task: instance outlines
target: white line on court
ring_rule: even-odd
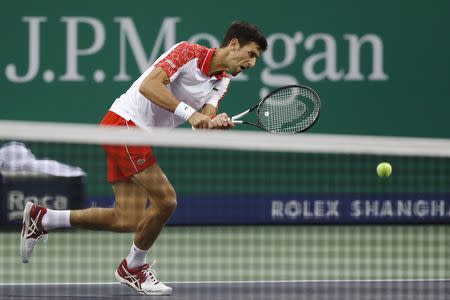
[[[340,279],[332,280],[292,280],[254,281],[194,281],[172,282],[164,282],[167,284],[242,284],[285,283],[364,283],[391,282],[450,282],[450,278],[439,278],[437,279],[348,279],[338,280]],[[0,283],[0,286],[18,286],[25,285],[29,286],[52,285],[118,285],[122,283],[117,282],[99,282],[95,283],[87,282],[74,283]]]

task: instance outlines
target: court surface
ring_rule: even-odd
[[[159,279],[173,287],[174,291],[170,299],[331,299],[450,299],[450,225],[398,225],[394,226],[201,226],[167,227],[150,253],[149,263],[155,258],[159,261],[155,268]],[[52,232],[47,243],[39,246],[29,264],[21,264],[18,252],[19,234],[15,232],[0,232],[0,299],[143,299],[128,287],[115,283],[113,274],[121,260],[128,252],[133,239],[133,234],[120,234],[107,232],[77,231]]]
[[[212,300],[231,299],[293,299],[315,299],[319,300],[340,299],[387,299],[442,300],[449,299],[450,291],[450,281],[397,281],[393,282],[377,281],[325,282],[267,282],[191,283],[170,283],[175,290],[169,298],[174,300],[189,299],[208,299]],[[70,285],[12,285],[0,286],[0,299],[115,299],[142,299],[151,296],[136,295],[133,290],[123,285],[117,284],[94,284],[88,285],[72,284]],[[150,298],[159,298],[154,296]]]

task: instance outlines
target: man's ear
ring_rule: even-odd
[[[240,48],[240,44],[238,39],[237,38],[233,38],[232,40],[231,38],[229,45],[232,50],[238,50]]]

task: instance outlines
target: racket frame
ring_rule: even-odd
[[[278,88],[268,94],[255,105],[251,108],[239,114],[232,117],[231,121],[236,124],[245,124],[255,126],[260,128],[268,132],[272,132],[262,126],[259,115],[259,110],[261,106],[270,96],[279,91],[284,89],[293,88],[302,88],[311,91],[315,96],[318,100],[319,106],[318,113],[316,117],[310,125],[301,130],[293,133],[302,132],[310,128],[315,123],[318,118],[320,114],[321,106],[320,98],[318,94],[311,88],[309,86],[297,84],[298,85],[289,85]],[[243,120],[238,120],[242,117],[246,115],[256,109],[256,115],[258,124],[257,124]]]

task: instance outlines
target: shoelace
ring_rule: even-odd
[[[44,234],[38,227],[37,225],[40,215],[42,211],[39,211],[38,215],[34,219],[30,218],[31,223],[29,227],[27,234],[26,232],[26,237],[28,238],[32,236],[34,234],[38,234],[40,235],[36,238],[35,243],[40,242],[38,241],[43,240],[44,243],[46,243],[48,239],[48,234]]]
[[[158,284],[159,282],[156,277],[157,275],[155,270],[154,270],[150,268],[156,264],[156,260],[151,263],[153,264],[148,265],[148,264],[143,268],[142,272],[145,274],[146,278],[150,278],[150,279],[154,285]]]

